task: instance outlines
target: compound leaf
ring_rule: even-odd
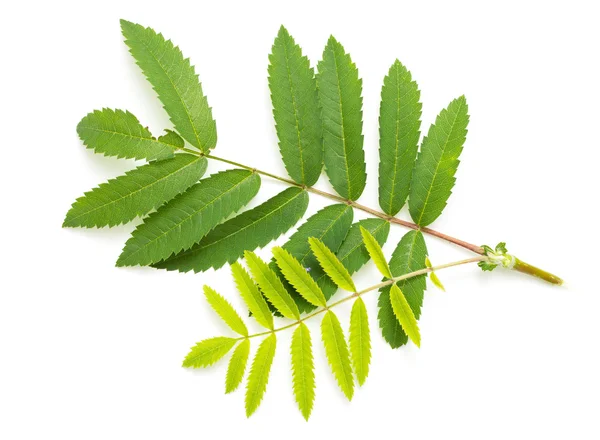
[[[382,86],[379,122],[379,153],[380,157],[379,168],[379,203],[383,211],[389,215],[396,215],[404,204],[409,193],[411,178],[418,148],[420,134],[421,114],[420,92],[416,83],[412,81],[411,74],[397,59],[390,68]]]
[[[386,260],[381,247],[375,238],[368,230],[361,226],[360,229],[364,244],[371,258],[382,275],[386,278],[392,278],[389,267]]]
[[[184,58],[179,48],[152,29],[121,19],[121,26],[125,41],[132,55],[157,94],[176,129],[185,140],[202,151],[207,152],[215,147],[217,139],[216,124],[212,116],[212,111],[204,94],[200,83],[194,69],[189,60]]]
[[[355,292],[356,288],[351,276],[341,262],[331,250],[319,239],[312,237],[309,240],[310,246],[313,252],[320,264],[322,268],[333,281],[336,284],[344,290]]]
[[[263,296],[250,276],[239,262],[236,262],[231,265],[232,274],[238,290],[252,315],[257,321],[261,325],[266,328],[272,330],[274,329],[273,317]]]
[[[86,147],[106,156],[113,156],[118,158],[151,160],[168,158],[174,155],[175,148],[172,143],[173,139],[163,142],[163,137],[155,140],[148,129],[142,126],[136,117],[128,111],[116,110],[105,108],[88,114],[77,124],[77,132]],[[181,143],[179,148],[183,147],[183,139]]]
[[[268,68],[269,76],[269,85],[280,150],[284,164],[291,178],[298,183],[312,186],[318,179],[321,173],[323,157],[322,128],[315,75],[307,57],[303,56],[300,46],[296,44],[293,38],[282,25],[275,40],[269,57],[270,63]]]
[[[206,285],[204,287],[204,293],[207,300],[213,309],[230,328],[237,333],[243,336],[248,336],[248,330],[245,324],[239,315],[227,300],[213,289]]]
[[[250,339],[244,339],[236,348],[229,362],[226,377],[226,388],[225,393],[227,394],[236,390],[239,386],[243,378],[246,368],[250,350]]]
[[[267,263],[262,260],[256,254],[251,251],[246,251],[244,254],[246,262],[253,276],[261,290],[270,302],[283,316],[293,320],[299,319],[300,315],[298,308],[296,304],[282,283],[280,279]]]
[[[402,237],[392,255],[389,264],[392,275],[396,277],[425,268],[425,259],[427,255],[427,250],[423,236],[420,231],[410,231]],[[380,290],[378,305],[379,309],[378,316],[379,324],[384,338],[392,348],[397,348],[408,342],[408,337],[395,316],[390,300],[390,286]],[[424,292],[426,288],[426,275],[421,275],[396,282],[397,286],[401,289],[417,319],[419,318],[423,301]]]
[[[247,417],[250,417],[256,410],[260,404],[265,393],[276,348],[276,338],[275,333],[272,333],[262,341],[253,360],[247,383],[245,403]]]
[[[402,327],[404,331],[413,342],[419,347],[421,338],[416,318],[406,298],[399,287],[395,284],[392,284],[390,291],[390,301],[395,315]]]
[[[182,192],[199,180],[205,172],[207,165],[207,159],[188,154],[178,154],[174,158],[154,162],[141,166],[105,183],[101,184],[76,200],[68,212],[62,227],[94,227],[113,226],[131,221],[135,218],[146,214]]]
[[[291,359],[293,379],[293,389],[296,401],[301,412],[306,420],[310,417],[315,397],[315,381],[314,364],[312,350],[311,336],[308,327],[302,321],[293,334],[291,345]]]
[[[216,269],[228,262],[232,263],[242,256],[245,250],[251,250],[264,246],[292,227],[303,215],[308,205],[308,197],[307,192],[299,188],[288,188],[262,204],[235,217],[217,226],[200,241],[189,249],[176,254],[164,261],[154,264],[154,267],[183,272],[191,271],[200,272],[212,268]]]
[[[323,127],[324,161],[326,172],[333,187],[344,199],[357,200],[363,192],[366,182],[366,166],[364,157],[362,127],[362,81],[359,77],[357,68],[340,43],[333,36],[330,37],[323,53],[323,59],[318,64],[318,73],[317,77],[319,100],[322,110]]]
[[[231,214],[238,211],[256,195],[260,187],[260,178],[257,174],[244,170],[227,170],[213,175],[201,181],[173,199],[146,218],[136,229],[126,244],[117,262],[118,266],[146,265],[159,262],[175,253],[189,248],[200,240],[211,230]]]
[[[315,306],[326,307],[326,300],[319,286],[297,259],[288,252],[280,247],[274,247],[272,251],[278,266],[285,278],[304,299]]]
[[[450,103],[437,117],[435,123],[431,125],[428,134],[423,140],[416,162],[411,181],[409,204],[409,212],[414,222],[421,226],[426,226],[432,223],[442,212],[452,191],[455,181],[455,174],[459,163],[459,159],[466,137],[469,119],[467,103],[465,97],[461,96]]]
[[[349,355],[348,347],[338,317],[330,310],[326,312],[321,324],[322,339],[324,344],[327,358],[336,379],[340,388],[349,401],[352,399],[354,391],[354,380]]]
[[[358,384],[362,387],[368,375],[371,356],[370,330],[366,308],[363,300],[359,297],[354,302],[351,313],[350,321],[349,344],[353,368],[357,378]]]
[[[235,338],[223,337],[214,337],[197,343],[183,361],[183,367],[192,368],[202,368],[210,366],[215,363],[228,353],[235,344],[237,340]]]

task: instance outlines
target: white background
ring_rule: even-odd
[[[0,439],[27,439],[316,438],[493,439],[600,439],[600,385],[597,221],[600,100],[599,15],[593,2],[394,2],[300,1],[292,2],[55,2],[11,2],[1,6],[1,88],[2,164],[0,342]],[[226,361],[205,372],[185,371],[179,364],[195,341],[228,332],[204,303],[201,286],[210,283],[243,310],[227,270],[196,275],[169,273],[148,269],[117,269],[113,265],[133,225],[104,230],[63,230],[60,224],[72,201],[86,190],[133,167],[135,163],[96,156],[82,147],[74,127],[87,112],[103,107],[129,109],[157,135],[171,124],[121,41],[119,17],[154,27],[176,42],[196,66],[217,121],[219,140],[215,154],[284,174],[276,144],[266,78],[267,56],[279,26],[283,22],[315,65],[331,32],[340,40],[356,62],[364,82],[364,132],[369,181],[361,202],[377,208],[377,120],[381,80],[396,57],[410,68],[422,91],[424,131],[450,99],[465,93],[472,117],[457,184],[444,215],[433,225],[436,229],[478,244],[507,240],[509,252],[565,277],[566,287],[559,288],[501,269],[486,275],[473,266],[439,272],[448,292],[428,290],[421,322],[423,345],[390,350],[376,330],[376,295],[366,296],[373,332],[373,362],[370,377],[350,404],[345,401],[329,371],[318,336],[318,322],[312,323],[317,369],[317,398],[310,423],[302,420],[292,396],[287,334],[281,333],[269,387],[261,407],[251,419],[245,419],[242,388],[232,395],[223,395]],[[469,256],[468,252],[432,238],[428,240],[432,261],[438,264]],[[252,205],[260,203],[285,187],[263,178],[263,188]],[[380,279],[371,263],[356,279],[363,288]],[[389,256],[404,231],[395,225],[384,249]],[[311,196],[310,214],[327,201]],[[347,307],[339,311],[347,330]],[[317,187],[330,189],[324,175]],[[209,172],[221,169],[211,162]]]

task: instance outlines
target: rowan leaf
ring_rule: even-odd
[[[270,268],[268,264],[261,259],[253,251],[245,251],[244,256],[247,264],[253,277],[263,293],[271,304],[285,317],[289,319],[295,320],[299,319],[300,315],[298,308],[296,304],[274,271]]]
[[[232,274],[238,290],[242,298],[248,307],[252,315],[260,325],[270,330],[274,329],[273,317],[263,296],[250,276],[239,262],[236,262],[231,265]]]
[[[369,261],[370,257],[365,247],[360,230],[361,226],[370,231],[381,246],[386,242],[390,228],[390,223],[381,219],[366,219],[355,223],[351,227],[346,237],[336,253],[336,255],[350,274],[353,274]],[[321,269],[316,279],[324,294],[327,299],[331,298],[338,289],[338,287]]]
[[[364,244],[371,258],[380,272],[384,277],[389,279],[392,278],[389,267],[386,260],[381,247],[375,238],[368,230],[361,226],[360,229]]]
[[[188,154],[177,154],[174,158],[149,163],[132,170],[93,189],[76,200],[66,215],[63,227],[96,227],[113,226],[128,222],[138,217],[146,214],[187,189],[201,178],[207,167],[207,159]]]
[[[437,117],[435,123],[431,125],[428,134],[423,140],[421,149],[418,155],[412,177],[409,201],[409,211],[414,222],[421,226],[426,226],[432,223],[442,212],[452,191],[455,181],[455,176],[459,163],[459,158],[466,138],[469,119],[467,103],[465,97],[461,96],[450,103]]]
[[[230,215],[238,211],[256,195],[260,187],[260,178],[257,174],[244,170],[227,170],[213,175],[201,181],[162,206],[148,217],[136,229],[126,244],[117,262],[117,266],[146,265],[159,262],[175,253],[188,249],[203,238],[206,234]]]
[[[247,385],[245,403],[247,417],[250,417],[256,410],[260,404],[265,393],[276,348],[276,338],[275,333],[270,333],[261,343],[254,358],[248,378]]]
[[[363,146],[362,123],[362,81],[359,77],[357,68],[342,46],[335,38],[331,35],[323,53],[323,59],[318,64],[318,71],[317,80],[320,105],[322,109],[324,156],[325,169],[331,183],[339,195],[346,199],[355,200],[359,198],[363,191],[366,183],[366,167]]]
[[[207,152],[215,147],[217,139],[216,124],[212,116],[212,112],[194,69],[189,60],[184,58],[179,48],[149,27],[145,27],[121,19],[121,26],[125,41],[132,55],[157,94],[176,129],[186,141],[203,152]]]
[[[315,75],[307,57],[303,55],[300,47],[282,25],[275,40],[269,57],[270,63],[268,69],[272,104],[281,155],[286,168],[291,178],[298,183],[312,186],[319,178],[323,163],[322,128]]]
[[[421,113],[420,92],[416,83],[412,80],[411,73],[397,59],[390,68],[382,86],[379,120],[379,203],[382,209],[386,214],[394,216],[398,213],[404,204],[409,193],[411,178],[417,153],[420,135]]]
[[[445,288],[438,277],[436,273],[432,270],[429,274],[429,277],[431,281],[436,287],[444,292],[445,292]],[[428,268],[432,268],[432,264],[427,256],[425,261],[427,269]]]
[[[311,249],[307,240],[311,237],[315,237],[323,241],[329,249],[336,252],[344,240],[352,223],[353,215],[353,209],[346,204],[333,204],[322,209],[306,220],[282,247],[298,260],[302,266],[306,269],[312,278],[318,279],[325,275]],[[304,299],[281,275],[283,283],[298,305],[299,310],[303,313],[314,310],[314,306]],[[270,265],[277,274],[282,273],[274,262]]]
[[[239,386],[243,379],[246,368],[250,350],[250,340],[246,338],[237,346],[229,362],[226,377],[226,388],[225,393],[227,394],[236,390]]]
[[[326,300],[319,286],[297,259],[288,252],[280,247],[274,247],[272,251],[278,266],[286,279],[303,298],[314,306],[326,307]]]
[[[425,268],[425,258],[428,253],[422,233],[418,231],[410,231],[402,237],[393,253],[389,263],[390,270],[394,278],[403,275]],[[390,286],[380,290],[378,305],[379,309],[378,316],[379,324],[384,338],[392,348],[398,348],[408,342],[408,337],[395,316],[390,300]],[[426,275],[419,275],[396,283],[406,298],[416,318],[420,316],[424,293],[426,286]]]
[[[227,300],[213,289],[206,285],[203,288],[207,301],[213,309],[230,328],[237,333],[243,336],[248,336],[248,330],[245,324],[233,307]]]
[[[215,337],[201,341],[194,346],[186,357],[183,362],[183,367],[192,368],[204,368],[212,365],[226,355],[236,343],[237,339],[228,337]]]
[[[368,319],[366,307],[362,298],[358,297],[354,302],[351,313],[350,321],[349,344],[353,369],[356,375],[359,386],[363,385],[368,375],[371,357],[370,329]]]
[[[417,321],[410,305],[399,287],[395,284],[392,284],[390,291],[390,300],[395,315],[398,321],[401,325],[404,331],[413,342],[419,347],[421,339]]]
[[[322,339],[324,344],[327,358],[336,379],[340,388],[349,401],[352,399],[354,391],[354,380],[349,355],[348,347],[339,321],[336,315],[330,310],[326,312],[321,324]]]
[[[319,239],[313,237],[309,238],[309,243],[312,250],[322,268],[333,281],[336,284],[343,289],[348,291],[355,292],[356,288],[351,276],[341,262],[331,250]]]
[[[291,359],[293,379],[293,389],[296,401],[301,412],[304,418],[308,420],[312,410],[315,397],[315,382],[314,363],[312,351],[311,335],[307,326],[302,321],[293,333],[291,345]]]
[[[308,205],[308,197],[307,192],[299,188],[288,188],[262,204],[235,217],[217,226],[200,241],[189,249],[181,252],[163,261],[152,265],[155,267],[170,270],[202,272],[210,268],[219,268],[228,262],[232,263],[241,257],[245,250],[251,250],[264,246],[292,227],[303,215]]]
[[[163,142],[162,137],[158,139],[153,138],[149,130],[141,125],[134,115],[127,111],[104,108],[88,114],[77,124],[77,132],[86,147],[106,156],[113,156],[118,158],[151,160],[168,158],[174,155],[175,148],[170,142]],[[183,139],[181,146],[183,148]]]

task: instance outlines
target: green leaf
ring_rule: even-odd
[[[390,228],[390,223],[381,219],[366,219],[353,224],[348,233],[344,241],[335,254],[350,274],[353,274],[369,261],[370,257],[364,245],[360,228],[362,226],[371,232],[381,246],[386,242]],[[338,289],[337,285],[321,270],[316,280],[327,299],[331,298]]]
[[[336,379],[340,388],[347,398],[351,401],[354,391],[354,380],[350,361],[348,348],[338,317],[330,310],[326,312],[321,324],[322,338],[325,348],[327,358]]]
[[[429,277],[432,283],[439,289],[445,292],[445,288],[434,271],[429,272]],[[425,263],[426,261],[426,267],[428,268],[432,268],[432,264],[427,256]]]
[[[246,251],[244,254],[246,262],[255,280],[263,293],[274,307],[285,317],[295,320],[299,319],[300,315],[297,305],[287,291],[279,278],[266,262],[261,259],[251,251]]]
[[[298,260],[312,278],[317,279],[325,275],[310,248],[308,238],[315,237],[323,241],[330,250],[337,251],[344,239],[352,223],[353,215],[353,209],[345,204],[334,204],[324,208],[306,220],[282,247]],[[315,307],[307,301],[286,281],[284,277],[280,276],[289,293],[293,297],[302,313],[309,312]],[[280,275],[279,268],[274,262],[270,266]]]
[[[173,157],[175,148],[168,142],[163,142],[162,138],[154,139],[148,129],[142,126],[136,117],[128,111],[116,110],[105,108],[88,114],[80,122],[77,127],[77,132],[86,147],[106,156],[113,156],[119,158],[152,160]],[[183,140],[180,146],[183,147]]]
[[[426,226],[432,223],[442,212],[450,195],[455,182],[455,175],[467,133],[467,126],[469,121],[468,108],[465,97],[461,96],[450,103],[437,117],[435,124],[431,125],[428,134],[423,140],[416,162],[412,177],[409,201],[409,211],[414,222],[421,226]]]
[[[315,75],[307,57],[303,56],[300,46],[296,44],[286,29],[282,25],[272,48],[272,52],[269,56],[270,63],[268,68],[269,78],[269,85],[280,150],[285,166],[291,178],[298,183],[312,186],[318,179],[321,173],[323,157],[322,128]]]
[[[62,227],[94,227],[113,226],[128,222],[151,211],[185,190],[199,180],[205,172],[207,165],[206,159],[187,154],[178,154],[174,158],[151,163],[141,166],[105,183],[101,184],[76,200],[68,212]]]
[[[286,279],[306,301],[315,306],[319,306],[326,307],[326,300],[320,288],[314,280],[296,258],[292,256],[289,252],[279,247],[274,247],[272,251],[278,266]]]
[[[308,205],[308,197],[307,192],[299,188],[289,188],[262,204],[231,219],[216,227],[199,242],[188,250],[179,253],[153,266],[159,268],[184,272],[190,271],[199,272],[212,268],[216,269],[228,262],[232,263],[243,255],[244,250],[251,250],[264,246],[292,227],[303,215]]]
[[[250,350],[250,339],[244,339],[236,348],[230,360],[227,371],[226,378],[226,394],[233,392],[238,388],[243,379]]]
[[[125,41],[132,55],[157,94],[176,129],[185,140],[205,153],[215,147],[217,139],[216,125],[206,98],[203,93],[202,88],[194,69],[189,60],[184,58],[179,48],[151,29],[121,19],[121,26]]]
[[[272,333],[262,341],[254,358],[249,375],[247,384],[245,404],[247,417],[250,417],[257,409],[261,402],[267,386],[271,366],[274,358],[276,347],[276,338],[275,333]]]
[[[382,209],[386,214],[394,216],[398,213],[404,204],[409,193],[411,178],[416,157],[420,135],[421,113],[420,92],[415,81],[412,81],[411,74],[397,59],[390,68],[382,86],[379,122],[379,153],[380,157],[379,168],[379,203]]]
[[[410,305],[402,292],[398,286],[395,284],[391,286],[390,293],[390,300],[395,315],[402,327],[404,331],[413,342],[419,347],[421,339],[417,321]]]
[[[411,231],[403,236],[393,253],[389,264],[392,275],[396,277],[425,268],[425,259],[428,253],[422,233],[418,231]],[[408,342],[408,337],[395,316],[390,300],[390,286],[380,290],[378,320],[384,338],[392,348],[397,348]],[[426,286],[426,275],[422,275],[399,281],[397,284],[404,294],[416,318],[420,316],[424,293]]]
[[[390,279],[392,276],[381,247],[375,238],[368,230],[361,226],[360,229],[364,244],[371,258],[382,275],[386,278]]]
[[[226,355],[236,343],[237,339],[226,337],[214,337],[197,343],[183,361],[183,367],[190,368],[204,368],[212,365]]]
[[[231,265],[232,274],[238,290],[252,315],[260,325],[270,330],[274,329],[273,317],[263,296],[256,285],[242,265],[236,262]]]
[[[306,420],[310,417],[315,397],[315,377],[311,338],[308,328],[302,321],[293,334],[291,345],[291,357],[293,380],[293,389],[296,401],[301,412]]]
[[[348,291],[355,292],[356,288],[351,276],[341,262],[335,255],[323,242],[318,239],[311,237],[309,240],[310,246],[314,254],[318,260],[321,266],[328,276],[341,288]]]
[[[248,336],[248,330],[245,324],[239,315],[227,300],[213,289],[206,285],[203,288],[206,299],[213,309],[230,328],[237,333],[243,336]]]
[[[323,59],[318,64],[318,73],[317,78],[319,99],[322,109],[324,152],[324,161],[326,172],[334,189],[345,199],[355,200],[359,198],[363,191],[366,183],[366,166],[364,157],[362,127],[362,81],[358,76],[358,70],[349,55],[345,53],[343,46],[332,37],[330,37],[323,53]]]
[[[363,300],[360,297],[355,300],[352,308],[350,321],[349,344],[353,368],[360,386],[364,384],[369,372],[369,368],[371,357],[371,353],[370,330],[366,308]]]
[[[182,250],[188,249],[203,238],[211,230],[231,214],[238,211],[256,195],[260,187],[260,178],[257,174],[244,170],[227,170],[213,175],[201,181],[161,207],[147,218],[133,232],[117,262],[117,266],[147,265],[158,262]]]

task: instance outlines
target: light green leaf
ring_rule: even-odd
[[[215,363],[228,353],[235,344],[238,339],[226,337],[214,337],[197,343],[183,361],[183,367],[190,368],[204,368],[212,365]]]
[[[381,247],[375,238],[368,230],[361,226],[360,228],[363,241],[368,252],[371,258],[382,275],[386,278],[390,279],[392,276]]]
[[[299,188],[288,188],[262,204],[231,219],[216,227],[199,242],[188,250],[179,253],[153,266],[159,268],[184,272],[190,271],[199,272],[212,268],[217,269],[227,262],[232,263],[243,255],[244,250],[251,250],[264,246],[292,227],[303,215],[308,205],[308,197],[307,192]]]
[[[170,143],[162,141],[162,137],[157,140],[153,138],[149,130],[141,125],[137,118],[128,111],[116,110],[106,108],[90,113],[83,118],[77,126],[77,132],[86,147],[106,156],[113,156],[119,158],[152,160],[173,157],[175,149]]]
[[[352,308],[350,321],[349,344],[353,368],[360,386],[364,384],[369,372],[369,368],[371,357],[371,353],[370,330],[366,308],[363,300],[360,297],[355,300]]]
[[[243,379],[250,350],[250,339],[244,339],[236,348],[230,360],[227,371],[226,378],[226,394],[233,392],[237,389]]]
[[[178,154],[174,158],[150,163],[139,167],[105,183],[101,184],[76,200],[68,212],[62,227],[94,227],[113,226],[128,222],[151,211],[185,190],[199,180],[205,172],[207,165],[206,159],[187,154]]]
[[[425,268],[425,258],[428,253],[422,233],[418,231],[409,231],[401,240],[394,251],[389,264],[392,275],[396,277]],[[392,348],[397,348],[408,342],[408,337],[395,316],[390,300],[390,287],[380,289],[378,320],[384,338]],[[426,275],[421,275],[400,281],[397,284],[404,294],[411,307],[416,318],[420,316],[424,293],[426,286]]]
[[[293,333],[291,345],[291,357],[293,380],[293,389],[296,401],[301,412],[307,421],[312,411],[315,395],[315,377],[311,338],[308,328],[302,321]]]
[[[213,289],[206,285],[203,288],[206,299],[213,309],[232,330],[243,336],[248,336],[248,330],[245,324],[239,315],[227,300]]]
[[[287,291],[274,271],[261,259],[251,251],[246,251],[244,254],[246,262],[255,280],[263,293],[274,307],[285,317],[295,320],[299,319],[300,315],[297,305]]]
[[[426,226],[432,223],[442,212],[450,195],[455,182],[455,175],[467,133],[467,126],[469,121],[468,108],[465,97],[461,96],[450,103],[438,116],[435,123],[430,128],[428,134],[423,140],[416,162],[412,177],[409,201],[409,211],[414,222],[421,226]]]
[[[419,347],[421,339],[417,321],[409,303],[400,289],[396,284],[392,284],[390,291],[390,300],[395,315],[402,327],[404,331],[413,342]]]
[[[365,219],[353,224],[339,249],[335,254],[351,275],[359,270],[365,263],[369,261],[370,257],[363,243],[360,227],[362,226],[369,230],[377,240],[380,245],[385,244],[390,228],[390,223],[384,220],[375,218],[371,219]],[[324,294],[327,299],[331,298],[338,289],[338,287],[321,269],[316,279]]]
[[[379,203],[382,209],[386,214],[394,216],[398,213],[404,204],[409,193],[411,178],[418,148],[420,134],[421,114],[420,92],[416,83],[412,81],[411,74],[397,59],[389,70],[388,74],[385,78],[381,93],[381,100],[379,120],[379,153],[380,157],[379,168]]]
[[[323,59],[318,64],[318,73],[317,77],[319,100],[322,109],[324,152],[324,161],[326,172],[334,189],[345,199],[357,200],[363,192],[366,182],[366,166],[364,157],[362,127],[362,81],[358,76],[358,71],[355,65],[340,43],[330,37],[323,53]]]
[[[350,274],[333,252],[319,239],[312,237],[308,241],[313,252],[320,264],[322,268],[331,279],[341,288],[348,291],[355,292],[356,288]]]
[[[274,357],[276,348],[276,338],[275,333],[272,333],[262,341],[254,358],[249,375],[247,385],[245,403],[247,417],[250,417],[256,410],[260,404],[266,390],[270,371]]]
[[[244,268],[237,261],[231,265],[232,274],[238,290],[252,315],[260,325],[270,330],[274,329],[273,317],[263,296],[254,282]]]
[[[309,237],[315,237],[323,241],[329,249],[335,252],[341,245],[352,223],[353,215],[353,209],[346,204],[333,204],[322,209],[306,220],[282,247],[298,260],[312,278],[317,279],[323,276],[328,279],[311,250],[308,241]],[[314,306],[303,298],[285,279],[281,274],[276,264],[272,262],[270,266],[280,277],[297,304],[300,312],[304,313],[314,310]]]
[[[244,170],[227,170],[213,175],[201,181],[173,199],[146,218],[133,232],[117,262],[117,266],[146,265],[159,262],[175,253],[189,248],[199,241],[211,230],[231,214],[238,211],[256,195],[260,187],[260,178],[257,174]]]
[[[321,173],[323,157],[322,130],[314,70],[310,66],[309,61],[302,53],[300,46],[296,44],[286,29],[282,25],[272,48],[272,52],[269,56],[270,63],[268,68],[269,76],[269,85],[280,150],[285,166],[291,178],[298,183],[312,186],[318,179]]]
[[[429,272],[429,277],[432,283],[439,289],[445,292],[445,288],[434,271]],[[432,264],[427,256],[425,261],[427,269],[428,268],[432,268]]]
[[[330,310],[326,312],[321,324],[322,338],[325,348],[327,358],[336,379],[340,388],[347,398],[351,401],[354,391],[354,380],[350,361],[348,347],[338,317]]]
[[[272,251],[278,266],[286,279],[304,299],[315,306],[319,306],[326,307],[326,300],[320,288],[314,280],[296,258],[295,258],[287,251],[279,247],[274,247]]]
[[[132,55],[148,80],[152,85],[179,134],[192,145],[204,152],[208,151],[215,147],[217,139],[216,125],[206,98],[203,93],[202,88],[194,69],[189,60],[184,58],[179,48],[151,29],[121,19],[121,26],[125,41]]]

